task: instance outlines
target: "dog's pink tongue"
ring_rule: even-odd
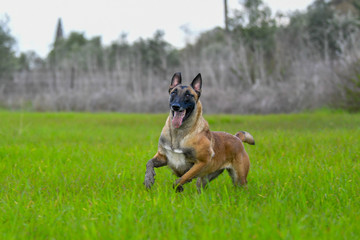
[[[185,111],[179,112],[175,111],[174,114],[172,121],[172,124],[174,128],[179,128],[181,126],[183,119],[185,115]]]

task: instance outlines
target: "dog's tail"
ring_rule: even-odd
[[[236,133],[235,136],[239,138],[242,142],[245,142],[251,145],[255,145],[255,141],[253,137],[250,133],[244,131],[240,131]]]

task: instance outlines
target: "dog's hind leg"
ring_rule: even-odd
[[[246,178],[240,176],[239,171],[234,170],[236,169],[231,168],[227,168],[228,173],[231,178],[234,185],[235,186],[237,186],[246,185],[247,181],[246,182]]]
[[[247,182],[246,178],[247,178],[248,173],[250,165],[249,158],[247,154],[246,153],[244,154],[239,154],[236,158],[232,165],[232,168],[228,169],[227,169],[233,181],[233,184],[236,186],[243,185],[241,186],[246,186]]]
[[[237,176],[233,168],[228,168],[226,169],[228,173],[231,178],[234,185],[236,185],[237,180]]]
[[[197,180],[196,184],[198,193],[201,193],[201,189],[205,189],[207,184],[208,183],[213,180],[221,174],[224,170],[223,168],[203,177],[199,177]]]

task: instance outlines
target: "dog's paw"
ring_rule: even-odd
[[[155,172],[153,171],[147,171],[145,175],[144,183],[143,183],[147,189],[150,189],[154,183],[155,181]]]
[[[178,185],[180,181],[180,179],[178,179],[174,182],[173,187],[176,191],[177,192],[183,192],[184,190],[183,186],[182,185]]]
[[[184,190],[183,186],[180,185],[176,187],[176,192],[183,192]]]
[[[150,189],[154,183],[154,180],[149,179],[145,179],[145,181],[143,183],[147,189]]]

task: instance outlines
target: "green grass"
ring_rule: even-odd
[[[197,194],[194,181],[184,186],[185,192],[176,194],[171,187],[175,178],[167,167],[157,169],[156,181],[152,191],[146,191],[142,183],[145,171],[145,164],[156,152],[158,140],[166,115],[145,115],[66,113],[18,113],[2,111],[0,115],[0,239],[242,239],[360,239],[360,114],[322,112],[286,115],[248,116],[227,115],[205,116],[213,130],[222,130],[234,133],[242,129],[250,132],[256,140],[256,146],[245,146],[252,164],[248,179],[248,190],[234,188],[228,175],[224,174],[210,184],[208,189],[201,195]]]

